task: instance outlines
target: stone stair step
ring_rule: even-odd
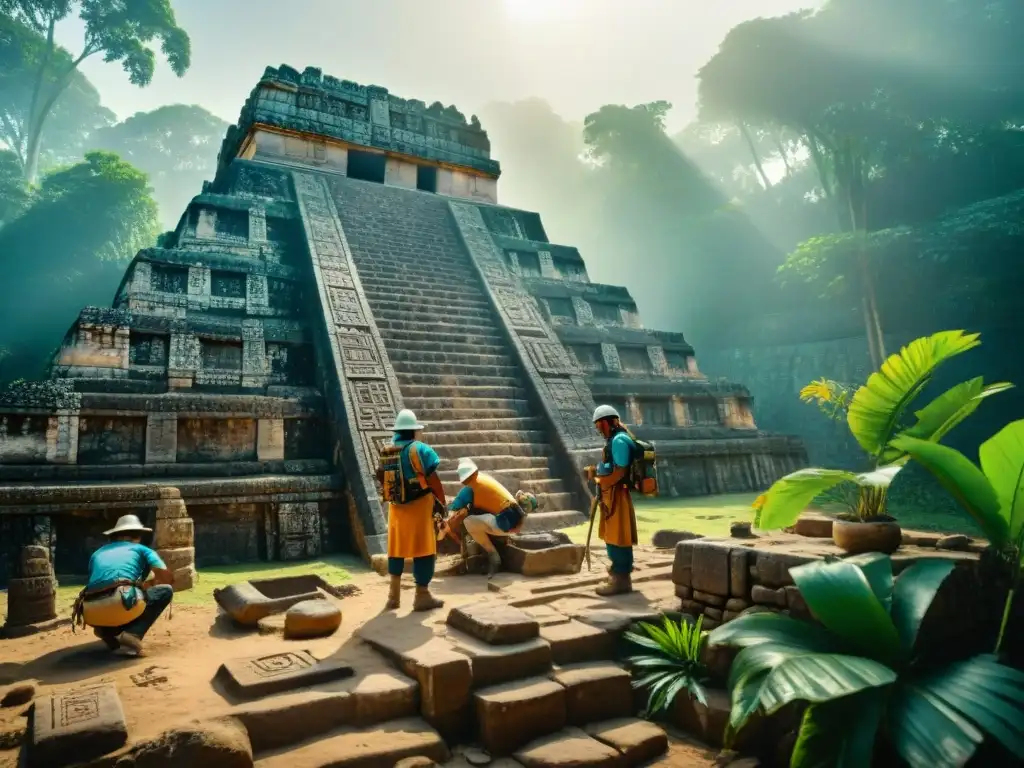
[[[430,443],[441,459],[458,459],[464,457],[478,458],[483,457],[520,457],[543,458],[546,462],[553,453],[550,445],[542,443],[529,443],[508,442],[504,443],[476,443],[442,444]]]
[[[381,287],[392,286],[407,283],[411,285],[417,285],[426,289],[433,287],[443,290],[450,290],[455,286],[466,284],[466,273],[448,269],[439,269],[434,272],[426,273],[419,271],[411,273],[405,273],[405,267],[397,267],[398,272],[363,267],[358,269],[359,281],[365,286]]]
[[[423,298],[442,299],[453,303],[464,302],[477,303],[487,306],[491,306],[490,302],[483,292],[478,290],[472,290],[472,286],[459,286],[446,289],[438,286],[422,287],[414,284],[377,282],[371,285],[363,283],[367,294],[383,297],[389,295],[399,299],[407,299],[414,301]]]
[[[504,469],[502,470],[496,470],[490,473],[494,478],[500,482],[511,481],[518,481],[521,483],[528,481],[554,482],[549,479],[549,474],[547,470],[531,469]],[[443,483],[448,483],[453,481],[457,482],[457,475],[455,470],[441,470],[438,474]]]
[[[568,665],[554,670],[549,677],[566,689],[566,704],[567,722],[571,725],[581,726],[595,722],[634,715],[634,696],[629,672],[616,664],[605,661],[595,661]]]
[[[450,436],[459,433],[457,437],[449,442],[505,442],[510,435],[502,434],[508,432],[527,433],[538,442],[548,442],[542,418],[534,416],[503,419],[493,419],[478,421],[464,420],[452,421],[430,427],[432,435],[443,434]]]
[[[404,333],[432,333],[448,335],[469,336],[480,334],[498,334],[499,330],[496,323],[485,324],[470,322],[466,322],[460,318],[455,319],[435,316],[427,320],[420,318],[416,319],[396,318],[377,316],[375,320],[379,329],[383,335],[395,332]]]
[[[293,748],[258,757],[254,764],[256,768],[369,768],[373,766],[392,766],[403,758],[417,756],[428,757],[436,762],[445,762],[451,755],[439,733],[420,718],[410,718],[386,722],[373,728],[359,729],[341,729],[325,737],[308,741]]]
[[[395,352],[429,352],[445,354],[501,356],[510,360],[507,346],[500,344],[488,344],[463,341],[435,342],[398,340],[383,335],[384,342],[390,356],[394,356]]]
[[[487,688],[478,691],[472,696],[479,729],[479,738],[484,747],[493,755],[507,755],[534,740],[562,729],[566,723],[566,692],[564,687],[546,678],[534,677]]]
[[[388,355],[392,363],[406,362],[411,363],[428,363],[436,367],[441,366],[446,369],[450,366],[460,365],[473,366],[513,367],[512,359],[508,354],[502,353],[496,354],[441,352],[428,349],[413,350],[409,349],[397,349],[387,348]]]
[[[466,410],[475,411],[496,409],[500,410],[525,411],[524,415],[529,415],[529,401],[524,399],[493,397],[495,398],[484,397],[449,395],[426,397],[407,396],[402,395],[407,408],[413,409],[416,413],[440,410]]]
[[[414,344],[429,345],[452,343],[485,346],[498,346],[507,349],[506,338],[498,331],[467,333],[442,333],[431,330],[408,330],[384,328],[379,323],[378,328],[383,339],[393,342],[398,346],[410,346]]]
[[[370,299],[370,304],[375,316],[401,318],[411,313],[428,313],[436,319],[443,318],[466,318],[486,320],[493,323],[493,316],[491,308],[484,305],[477,306],[461,304],[453,304],[441,299],[436,300],[420,299],[413,301],[401,301],[374,299]]]
[[[500,455],[484,456],[463,453],[457,456],[446,459],[453,462],[464,457],[473,459],[480,470],[489,473],[500,470],[519,469],[539,469],[550,472],[550,463],[548,457],[520,456],[515,456],[504,454]]]
[[[534,638],[518,643],[503,645],[492,645],[461,631],[448,627],[445,631],[445,636],[457,652],[467,656],[471,662],[474,688],[483,688],[537,675],[544,675],[550,670],[552,661],[550,645],[539,638]]]
[[[535,518],[539,513],[559,511],[569,509],[574,505],[572,494],[565,492],[561,479],[553,479],[519,481],[507,478],[501,482],[513,493],[519,490],[527,491],[535,495],[538,501],[538,511],[530,515],[524,528],[528,531],[537,529],[530,528],[538,522],[530,518]],[[447,496],[452,499],[463,486],[456,481],[443,482],[443,488]],[[568,527],[583,521],[581,518],[576,521],[559,527]],[[538,530],[552,530],[546,527]],[[571,519],[567,515],[565,519]]]
[[[529,409],[523,408],[450,408],[424,409],[414,409],[419,419],[426,424],[430,425],[451,420],[469,420],[525,417],[529,415]]]
[[[436,398],[440,397],[515,400],[527,400],[528,394],[523,387],[510,386],[441,385],[437,384],[409,384],[401,387],[401,391],[404,399],[415,398]]]
[[[367,269],[374,269],[394,275],[403,273],[394,270],[405,270],[424,271],[435,266],[447,268],[464,273],[472,266],[462,253],[452,253],[444,249],[432,248],[426,259],[419,256],[411,257],[392,251],[375,254],[371,261],[362,266]]]
[[[557,530],[572,527],[588,521],[587,517],[584,513],[571,509],[557,508],[557,505],[565,505],[572,504],[572,495],[568,493],[562,494],[550,494],[545,498],[538,496],[539,507],[537,511],[529,514],[523,528],[523,533]],[[556,509],[550,509],[553,505]]]
[[[372,307],[392,305],[405,307],[412,306],[447,307],[459,307],[484,311],[490,311],[493,307],[484,297],[471,295],[460,295],[453,292],[441,291],[422,291],[417,294],[408,295],[392,288],[370,288],[364,292]]]
[[[508,377],[517,375],[518,371],[516,367],[505,365],[485,365],[451,364],[444,367],[445,372],[451,375],[462,375]],[[407,373],[411,375],[437,373],[438,365],[434,363],[403,361],[392,361],[394,369],[398,372]]]
[[[525,768],[564,768],[583,766],[590,768],[617,768],[622,765],[622,756],[618,750],[590,736],[585,732],[577,728],[567,728],[540,737],[517,749],[513,755],[514,759]]]
[[[561,623],[542,625],[540,629],[540,637],[550,645],[553,663],[562,665],[587,661],[606,661],[614,658],[615,652],[616,637],[610,633],[598,628],[573,619]]]
[[[475,386],[488,387],[512,387],[521,388],[522,382],[517,378],[493,376],[485,376],[449,375],[442,373],[437,373],[430,375],[404,373],[400,375],[396,374],[404,392],[407,386],[438,386],[471,387]]]

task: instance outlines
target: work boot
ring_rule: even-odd
[[[120,647],[128,650],[134,652],[134,655],[138,656],[142,655],[143,644],[142,639],[128,632],[122,632],[115,638]]]
[[[116,637],[109,634],[100,628],[94,628],[94,635],[104,643],[109,650],[116,651],[120,648],[120,644],[116,638]]]
[[[500,570],[502,563],[500,555],[497,551],[492,551],[487,553],[488,557],[488,569],[487,578],[490,579]]]
[[[388,598],[385,607],[385,611],[397,610],[400,606],[401,576],[391,575]]]
[[[626,594],[632,592],[631,575],[612,572],[610,573],[608,582],[600,586],[595,590],[597,595],[604,597]]]
[[[444,602],[432,596],[428,586],[421,586],[417,585],[413,606],[413,611],[427,611],[443,607]]]

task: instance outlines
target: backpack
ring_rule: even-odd
[[[382,449],[378,462],[377,479],[381,487],[382,498],[385,502],[399,504],[408,503],[424,496],[430,492],[429,488],[422,487],[418,476],[414,475],[408,478],[404,476],[403,464],[402,459],[408,449],[412,447],[415,443],[410,443],[403,447],[389,445]]]
[[[632,440],[630,463],[623,482],[629,489],[647,496],[658,496],[657,461],[655,448],[651,443],[638,439],[627,429],[623,428],[623,432]],[[611,442],[615,435],[606,442],[604,462],[611,463]]]

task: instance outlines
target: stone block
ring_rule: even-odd
[[[609,662],[590,662],[563,667],[552,673],[551,678],[566,689],[566,706],[567,722],[571,725],[579,725],[633,715],[633,696],[630,674],[624,669]]]
[[[622,756],[626,765],[631,766],[642,765],[654,760],[668,750],[668,739],[666,733],[659,727],[651,722],[634,718],[621,718],[588,725],[583,729],[589,736],[617,750]]]
[[[961,551],[966,551],[969,547],[971,543],[971,539],[964,535],[958,534],[944,536],[935,542],[935,548],[940,550]]]
[[[744,539],[752,537],[752,524],[746,521],[732,522],[730,528],[730,536],[734,538],[740,538]]]
[[[194,548],[194,521],[188,517],[177,517],[166,519],[157,518],[154,528],[153,545],[154,549],[165,549],[170,550],[180,548]]]
[[[684,586],[692,586],[692,562],[694,546],[694,541],[680,541],[676,546],[672,574],[672,580],[674,584]]]
[[[552,660],[557,664],[566,664],[574,662],[606,660],[614,657],[614,635],[595,627],[573,619],[566,623],[544,626],[540,630],[540,637],[550,645]]]
[[[750,605],[746,600],[739,598],[732,598],[726,602],[725,607],[726,610],[738,613],[750,607]]]
[[[197,573],[194,566],[189,566],[175,570],[172,575],[173,579],[173,587],[176,592],[186,591],[193,588],[197,579]]]
[[[287,578],[243,582],[221,589],[214,590],[214,598],[218,605],[236,622],[245,626],[255,626],[260,619],[275,613],[283,612],[296,603],[312,599],[324,599],[324,595],[318,590],[318,579],[307,577],[285,577]]]
[[[295,744],[350,724],[354,718],[355,698],[347,691],[327,693],[304,692],[256,701],[234,710],[232,714],[247,730],[252,749],[257,752],[263,752]],[[415,714],[416,708],[414,704],[412,711],[401,715]]]
[[[212,722],[190,724],[170,729],[154,739],[144,741],[134,746],[124,759],[124,765],[139,768],[161,765],[179,765],[191,768],[253,768],[253,751],[245,726],[230,718]]]
[[[32,558],[34,559],[23,560],[20,567],[21,575],[23,578],[52,577],[52,569],[48,558]]]
[[[722,621],[723,617],[723,612],[721,609],[709,606],[706,606],[702,614],[708,619],[718,622]]]
[[[517,573],[527,576],[568,575],[580,573],[586,548],[581,545],[572,543],[568,536],[558,531],[548,532],[523,534],[511,537],[506,541],[499,540],[497,544],[502,560],[503,569],[510,573]]]
[[[566,689],[552,680],[540,678],[530,678],[519,681],[481,690],[474,695],[474,706],[478,724],[480,741],[489,752],[496,755],[505,755],[513,752],[534,739],[562,728],[566,725]]]
[[[756,578],[762,585],[775,588],[792,585],[793,581],[789,573],[791,568],[819,559],[811,555],[792,552],[771,552],[760,550],[755,553],[756,560],[753,566],[756,570]]]
[[[704,609],[704,605],[698,601],[692,600],[682,600],[681,609],[682,612],[695,616],[701,615]]]
[[[787,598],[785,588],[773,589],[759,585],[755,585],[751,591],[751,598],[754,603],[761,605],[775,606],[783,608],[787,607]]]
[[[20,555],[20,560],[23,565],[28,561],[32,560],[45,559],[49,562],[50,554],[49,550],[46,546],[38,545],[26,545],[21,548]]]
[[[526,768],[563,768],[586,766],[590,768],[615,768],[621,765],[622,757],[618,750],[590,736],[582,730],[575,728],[568,728],[533,741],[515,752],[514,756],[517,761]]]
[[[636,620],[633,616],[626,612],[614,609],[597,608],[595,609],[584,609],[573,613],[573,618],[585,624],[615,635],[625,631]]]
[[[683,600],[691,600],[693,597],[693,592],[692,588],[687,586],[676,584],[674,590],[677,597]]]
[[[227,661],[218,670],[217,677],[232,694],[241,699],[252,699],[350,677],[354,672],[351,666],[336,660],[319,661],[306,650],[276,653]]]
[[[127,742],[127,726],[122,706],[114,683],[107,684],[61,693],[48,694],[37,698],[34,705],[32,744],[29,754],[31,767],[47,768],[90,761],[120,748]]]
[[[333,634],[338,628],[342,621],[342,614],[338,606],[327,600],[320,599],[304,601],[296,604],[287,610],[284,617],[284,636],[288,639],[297,639],[323,637]]]
[[[652,545],[657,548],[668,549],[675,548],[679,542],[703,538],[702,535],[686,531],[674,530],[658,530],[652,536]]]
[[[730,594],[734,597],[746,599],[749,595],[749,550],[743,547],[737,547],[730,552]]]
[[[713,606],[719,607],[724,605],[726,601],[726,598],[718,595],[704,592],[697,590],[693,590],[692,599]]]
[[[174,571],[195,565],[195,551],[194,547],[180,547],[172,549],[158,549],[157,552],[165,564],[168,570]]]
[[[800,592],[799,588],[794,585],[784,588],[786,599],[786,605],[793,615],[799,617],[806,618],[811,616],[811,612]]]
[[[447,618],[447,625],[492,645],[519,643],[538,637],[539,633],[539,626],[537,621],[521,610],[502,602],[491,601],[471,604],[452,609]]]
[[[943,539],[945,535],[940,533],[903,530],[901,534],[901,546],[935,547],[939,540]]]
[[[702,741],[716,747],[722,747],[726,727],[728,723],[731,710],[731,701],[727,690],[715,688],[705,689],[707,706],[688,695],[682,694],[677,697],[670,712],[670,720],[672,724]]]
[[[547,605],[542,604],[523,608],[524,612],[531,616],[538,622],[542,635],[544,627],[568,623],[573,620],[568,616]]]
[[[447,638],[457,652],[470,659],[474,688],[482,688],[544,673],[550,668],[552,661],[552,650],[550,645],[541,638],[534,638],[521,643],[498,645],[492,645],[471,636],[457,632],[449,631]]]
[[[697,540],[693,542],[692,569],[692,581],[691,585],[695,590],[728,597],[730,588],[730,547],[721,543],[715,543],[704,540]]]
[[[813,538],[832,539],[833,519],[820,514],[804,512],[793,527],[795,533],[801,536]]]

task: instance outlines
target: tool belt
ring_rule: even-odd
[[[120,627],[133,621],[142,614],[146,607],[145,592],[142,586],[143,582],[123,579],[102,587],[83,590],[76,599],[72,612],[72,628],[89,626],[104,628]]]

